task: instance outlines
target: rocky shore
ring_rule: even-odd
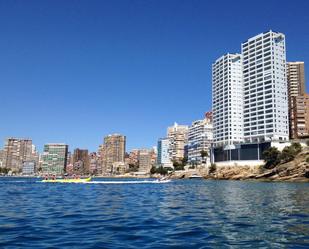
[[[280,164],[272,169],[266,169],[262,166],[221,166],[216,168],[216,170],[209,174],[209,169],[206,167],[200,169],[184,171],[176,171],[170,174],[169,177],[171,179],[176,179],[189,178],[193,175],[199,175],[206,179],[231,180],[250,180],[273,181],[279,181],[302,182],[309,182],[309,162],[307,161],[309,157],[309,148],[307,147],[301,152],[296,156],[294,160],[289,162]]]

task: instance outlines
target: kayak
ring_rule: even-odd
[[[83,179],[54,179],[42,180],[42,182],[51,183],[83,183],[91,181],[91,177]]]

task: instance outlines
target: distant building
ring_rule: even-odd
[[[210,153],[211,144],[213,140],[213,126],[210,118],[206,116],[205,115],[205,119],[201,120],[194,121],[190,127],[189,126],[188,137],[188,162],[192,164],[192,163],[196,163],[199,164],[209,159]],[[208,153],[208,157],[206,158],[202,158],[201,154],[203,150],[204,151]]]
[[[292,97],[292,105],[293,107],[291,111],[292,115],[291,116],[292,118],[291,123],[292,121],[291,130],[291,135],[293,139],[304,138],[308,138],[309,136],[309,94],[303,94],[303,95]]]
[[[104,138],[104,143],[101,147],[100,156],[101,156],[102,164],[102,173],[105,174],[112,174],[113,172],[113,163],[118,162],[123,162],[124,164],[125,154],[126,137],[122,135],[118,134],[111,134],[113,135],[109,135]]]
[[[73,159],[73,172],[76,174],[88,174],[89,172],[89,163],[88,150],[85,149],[85,150],[77,148],[77,149],[74,150]]]
[[[124,162],[114,162],[112,166],[112,173],[115,174],[125,174],[128,169],[129,169],[128,165]]]
[[[35,170],[36,164],[36,162],[34,161],[25,161],[27,162],[23,162],[22,174],[25,175],[33,175],[35,173],[36,169]]]
[[[157,165],[159,166],[168,167],[172,166],[172,163],[170,159],[169,148],[170,143],[168,138],[161,138],[160,140],[159,138],[157,149]]]
[[[3,154],[3,159],[2,161],[3,167],[9,168],[13,171],[20,172],[22,171],[23,163],[23,162],[27,161],[31,161],[33,159],[32,148],[32,140],[30,139],[8,138],[5,142]]]
[[[98,175],[96,174],[101,173],[101,170],[99,169],[98,158],[96,153],[94,152],[92,153],[90,153],[89,158],[89,165],[90,173],[94,175]]]
[[[169,152],[170,160],[173,161],[181,161],[184,157],[184,148],[187,143],[187,138],[188,126],[186,125],[179,125],[175,122],[174,126],[168,127],[167,132],[167,136],[169,140]]]
[[[287,73],[288,93],[289,101],[290,105],[293,97],[297,97],[297,96],[305,94],[305,71],[304,62],[288,62],[287,65]]]
[[[53,174],[60,175],[64,173],[66,169],[67,156],[68,150],[68,145],[60,143],[52,143],[48,144],[44,144],[44,151],[42,157],[42,169],[43,173],[48,174]]]
[[[151,159],[152,153],[150,150],[146,149],[140,149],[138,153],[138,164],[139,172],[142,172],[149,173],[151,169],[152,165]]]

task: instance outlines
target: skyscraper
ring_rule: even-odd
[[[184,148],[187,143],[187,138],[188,126],[186,125],[179,125],[175,122],[174,126],[168,127],[167,132],[167,136],[169,140],[169,150],[170,160],[175,161],[181,161],[184,157]]]
[[[23,171],[22,170],[23,162],[33,160],[32,153],[32,140],[30,139],[8,138],[7,140],[6,138],[3,154],[3,167],[9,168],[14,171],[19,172]]]
[[[295,96],[303,95],[305,92],[305,75],[304,62],[288,62],[287,65],[287,75],[288,91],[289,103],[291,103],[292,99],[292,97],[297,97]]]
[[[68,149],[68,145],[60,143],[50,143],[44,145],[44,151],[42,157],[42,169],[43,173],[60,175],[64,173],[65,171],[66,166]]]
[[[255,36],[242,43],[243,68],[244,86],[244,138],[246,142],[259,142],[273,140],[288,140],[289,136],[288,123],[288,103],[286,65],[286,59],[285,38],[284,34],[272,31],[269,31]]]
[[[212,66],[212,89],[213,121],[214,145],[217,147],[223,147],[226,149],[232,149],[234,144],[237,144],[243,142],[243,85],[242,62],[242,58],[240,54],[226,54],[217,59]]]
[[[102,162],[102,173],[112,173],[113,171],[113,163],[118,162],[123,162],[124,164],[125,155],[126,137],[122,135],[118,134],[111,134],[113,135],[109,135],[104,138],[104,144],[102,145],[100,154]]]

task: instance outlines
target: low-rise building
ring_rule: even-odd
[[[33,175],[35,173],[36,169],[36,165],[35,161],[26,161],[24,162],[23,163],[22,174],[25,175]]]
[[[52,174],[61,175],[65,172],[66,168],[67,157],[68,149],[68,145],[60,143],[50,143],[44,145],[44,151],[42,157],[42,169],[43,173],[48,174]]]

